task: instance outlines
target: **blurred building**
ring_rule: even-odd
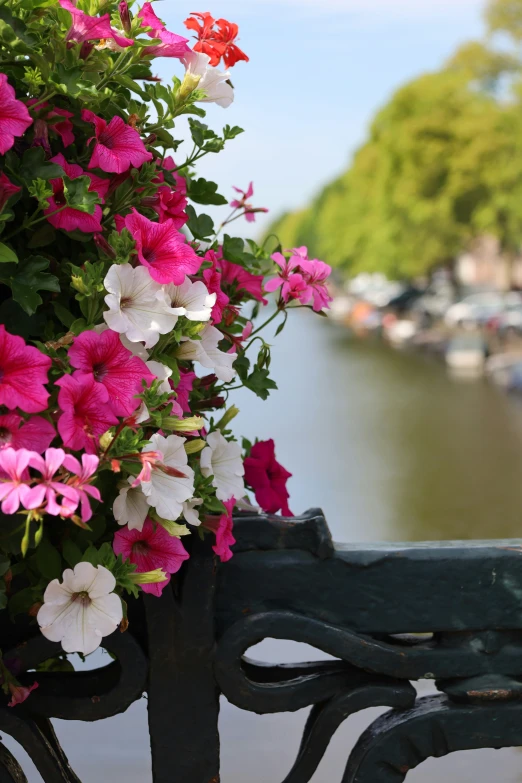
[[[458,258],[456,265],[455,274],[457,281],[463,286],[475,289],[498,290],[508,290],[512,288],[522,288],[522,253],[512,258],[501,252],[500,241],[494,236],[483,236],[474,241],[469,250]]]

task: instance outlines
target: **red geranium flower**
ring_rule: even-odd
[[[257,442],[252,448],[249,456],[244,460],[245,474],[245,480],[254,490],[256,499],[262,509],[268,513],[275,513],[281,510],[284,516],[293,516],[288,506],[289,493],[286,488],[286,482],[293,475],[275,460],[275,449],[274,440]]]
[[[216,67],[223,58],[226,68],[233,67],[239,60],[249,61],[248,57],[234,42],[238,34],[238,26],[222,18],[215,20],[209,12],[199,13],[193,12],[184,22],[186,27],[193,30],[197,33],[198,40],[194,47],[194,51],[207,54],[210,58],[210,65]]]

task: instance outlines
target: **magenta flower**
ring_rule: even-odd
[[[330,303],[334,299],[330,295],[326,285],[326,282],[332,271],[329,265],[317,259],[310,260],[306,259],[301,259],[300,264],[308,287],[309,297],[308,301],[313,298],[313,310],[319,312],[324,308],[328,308]]]
[[[277,252],[270,257],[280,267],[280,271],[278,276],[266,282],[265,289],[268,292],[273,292],[282,285],[284,281],[288,281],[290,275],[298,271],[298,266],[300,259],[296,259],[295,256],[291,256],[290,259],[286,259],[281,253]]]
[[[62,466],[66,455],[62,448],[48,448],[43,457],[34,453],[30,456],[29,465],[39,471],[41,476],[36,485],[30,489],[26,507],[33,509],[42,507],[45,501],[45,512],[51,515],[68,517],[73,515],[78,505],[79,495],[73,488],[55,479],[55,475]],[[63,497],[61,504],[56,500],[59,496]]]
[[[27,483],[27,469],[30,460],[34,453],[25,449],[18,449],[8,448],[0,451],[0,491],[1,509],[4,514],[13,514],[17,512],[20,505],[27,509],[31,491]]]
[[[180,228],[188,221],[188,214],[184,211],[188,203],[186,197],[176,190],[172,190],[168,185],[163,185],[158,188],[155,196],[147,198],[142,201],[143,206],[149,206],[158,214],[160,224],[171,218],[176,229]]]
[[[33,416],[26,421],[18,414],[13,413],[0,416],[0,449],[11,447],[15,449],[20,449],[22,448],[36,452],[40,454],[49,447],[56,434],[53,425],[41,416]]]
[[[304,277],[298,273],[291,273],[287,280],[282,281],[281,295],[284,302],[287,303],[292,300],[299,300],[302,304],[306,304],[311,299],[312,293]]]
[[[84,450],[90,454],[96,453],[98,445],[98,438],[112,426],[118,424],[118,420],[107,403],[107,390],[97,383],[92,375],[75,378],[70,375],[65,375],[55,383],[61,388],[58,397],[58,404],[62,411],[61,415],[58,421],[58,431],[65,446],[75,451]]]
[[[212,549],[220,558],[221,562],[226,562],[232,558],[233,554],[230,548],[237,542],[233,536],[233,510],[236,504],[237,500],[233,497],[223,502],[227,512],[223,514],[218,518],[214,517],[207,517],[203,525],[214,532],[216,537],[216,542]]]
[[[193,388],[193,383],[197,376],[194,372],[184,370],[180,368],[180,379],[178,385],[174,388],[177,396],[177,401],[181,407],[183,413],[192,413],[189,404],[189,396]]]
[[[76,370],[72,376],[81,382],[92,379],[104,394],[104,402],[108,404],[116,416],[126,417],[131,415],[141,402],[136,396],[143,391],[142,381],[144,380],[149,387],[155,377],[140,358],[124,347],[118,333],[108,329],[100,333],[89,330],[83,332],[75,339],[68,352],[70,363]]]
[[[265,304],[267,303],[263,296],[263,276],[252,274],[242,267],[223,258],[219,260],[219,266],[222,272],[222,281],[230,286],[235,286],[236,290],[246,291],[255,299]]]
[[[95,138],[96,142],[88,167],[89,169],[98,167],[106,172],[121,174],[125,172],[132,166],[138,168],[145,162],[152,160],[152,153],[147,151],[138,131],[130,126],[120,116],[113,116],[108,125],[103,118],[99,117],[89,110],[83,109],[81,115],[83,120],[93,124],[95,128],[95,136],[90,139]]]
[[[289,495],[286,488],[286,482],[293,475],[275,460],[275,449],[274,440],[256,442],[252,448],[249,456],[244,461],[246,483],[250,485],[254,491],[256,499],[261,508],[268,513],[275,513],[281,510],[284,516],[293,516],[288,506]]]
[[[114,40],[119,47],[125,48],[133,45],[134,41],[121,35],[111,27],[110,20],[110,15],[107,13],[100,17],[93,17],[78,9],[71,0],[59,0],[61,7],[68,11],[72,17],[72,24],[67,34],[66,41],[77,43],[103,39]]]
[[[170,582],[171,574],[175,573],[180,569],[182,564],[189,556],[179,538],[169,535],[164,528],[147,518],[144,523],[143,530],[124,528],[115,533],[113,544],[113,549],[116,555],[121,554],[124,560],[128,560],[136,565],[138,573],[148,572],[160,568],[168,574],[167,579],[162,582],[142,585],[143,591],[160,597],[165,586]]]
[[[214,251],[210,250],[205,254],[205,259],[213,261],[213,267],[203,271],[203,278],[210,294],[216,293],[216,301],[212,308],[211,318],[213,324],[217,324],[221,323],[223,317],[223,313],[230,300],[221,288],[222,274],[217,265],[219,262]]]
[[[48,220],[55,228],[67,231],[79,230],[85,233],[102,232],[102,211],[101,206],[97,204],[92,215],[77,209],[67,206],[64,193],[64,182],[61,177],[49,180],[53,190],[53,196],[48,199],[50,205],[43,213],[48,216]],[[85,172],[79,165],[67,163],[61,152],[50,160],[62,167],[67,177],[74,179],[84,175],[89,176],[92,181],[88,191],[98,193],[97,186],[99,182],[104,190],[106,181]],[[60,209],[56,214],[51,214]]]
[[[254,192],[253,186],[253,182],[250,182],[246,192],[235,186],[232,188],[243,196],[239,199],[235,199],[230,202],[230,205],[235,209],[240,209],[244,210],[244,216],[248,222],[255,222],[255,213],[267,213],[269,210],[263,207],[253,207],[247,200],[252,197]]]
[[[46,113],[45,120],[47,124],[47,131],[54,131],[59,135],[65,148],[74,143],[75,137],[73,131],[73,125],[70,120],[75,114],[59,107],[55,107]],[[44,103],[38,103],[37,111],[40,112],[48,108],[49,104],[45,101]],[[26,105],[29,107],[38,102],[36,98],[31,98],[26,101]],[[59,116],[65,119],[55,123],[47,123],[47,121]]]
[[[165,25],[157,16],[154,11],[150,2],[146,2],[138,14],[138,18],[142,20],[141,26],[153,28],[148,33],[149,37],[161,40],[160,44],[153,45],[146,47],[142,50],[142,56],[150,55],[154,57],[173,57],[180,58],[190,51],[188,44],[188,39],[176,34],[167,31]]]
[[[4,208],[10,197],[14,195],[22,189],[10,181],[8,177],[2,171],[0,174],[0,212],[2,212]]]
[[[21,337],[13,335],[6,331],[4,325],[0,323],[0,404],[4,405],[11,410],[17,407],[28,413],[37,413],[46,409],[49,392],[44,388],[47,381],[47,373],[51,365],[51,359],[36,348],[26,345]]]
[[[39,687],[39,683],[35,681],[31,686],[24,686],[10,682],[7,684],[12,697],[8,704],[8,707],[13,707],[24,702],[29,696],[32,691]]]
[[[0,72],[0,154],[4,155],[13,145],[15,137],[22,136],[33,121],[25,104],[21,101],[16,99],[14,88],[8,82],[6,74]]]
[[[140,263],[147,267],[151,276],[157,283],[164,284],[173,283],[178,286],[183,283],[186,275],[196,274],[201,266],[202,260],[187,242],[185,236],[176,229],[173,221],[169,219],[162,223],[153,222],[140,214],[133,208],[132,212],[125,217],[124,223],[136,242],[136,249]]]
[[[82,464],[72,455],[66,453],[64,461],[64,467],[69,471],[75,474],[75,477],[69,481],[70,487],[77,492],[81,505],[81,517],[83,522],[88,522],[92,516],[92,510],[90,504],[89,496],[100,502],[101,500],[100,491],[89,483],[98,468],[99,460],[97,456],[90,454],[82,454]]]

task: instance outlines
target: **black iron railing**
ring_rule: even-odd
[[[117,658],[109,666],[92,672],[38,673],[40,686],[23,706],[0,708],[0,730],[14,737],[31,756],[45,783],[79,783],[53,732],[49,718],[96,720],[122,712],[147,690],[154,783],[219,783],[219,738],[217,726],[220,693],[240,708],[264,714],[312,707],[293,768],[287,773],[283,783],[308,783],[337,728],[348,716],[367,707],[384,706],[391,708],[364,732],[349,757],[342,783],[395,783],[430,756],[443,756],[457,750],[522,746],[522,541],[333,546],[323,515],[315,510],[296,520],[243,516],[235,520],[236,554],[228,564],[218,566],[208,546],[194,537],[192,556],[179,579],[159,599],[148,595],[131,607],[131,630],[104,638],[104,646]],[[335,658],[323,662],[275,666],[257,663],[244,656],[249,647],[268,637],[305,642]],[[20,630],[16,638],[6,622],[12,650],[24,671],[57,653],[57,646],[28,628]],[[0,783],[21,783],[26,779],[15,759],[0,744]],[[418,698],[411,680],[433,679],[441,695]]]

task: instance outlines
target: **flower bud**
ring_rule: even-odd
[[[129,34],[131,30],[131,21],[128,3],[127,4],[126,0],[121,0],[118,6],[121,24],[123,29],[125,33]]]
[[[223,431],[230,422],[238,415],[240,411],[237,407],[233,405],[227,410],[220,420],[216,425],[219,430]]]
[[[202,450],[207,445],[205,440],[201,439],[195,439],[191,441],[187,441],[184,445],[185,450],[188,455],[193,454],[198,452]]]
[[[71,280],[71,284],[73,288],[82,294],[89,294],[89,288],[85,284],[84,279],[80,276],[72,275]]]
[[[105,255],[112,259],[116,259],[116,254],[114,250],[101,233],[96,233],[93,238],[96,245]]]
[[[194,74],[187,71],[184,78],[179,90],[179,98],[184,101],[198,86],[201,79],[201,75]]]
[[[162,418],[162,427],[171,431],[190,432],[200,430],[204,425],[204,421],[201,417],[195,416],[185,418],[169,417]]]
[[[101,448],[105,451],[111,444],[114,437],[114,432],[109,429],[104,433],[100,436],[99,441]]]
[[[142,573],[135,572],[128,574],[128,577],[131,582],[138,585],[159,583],[165,581],[167,577],[166,573],[160,568],[146,572],[140,572]]]

